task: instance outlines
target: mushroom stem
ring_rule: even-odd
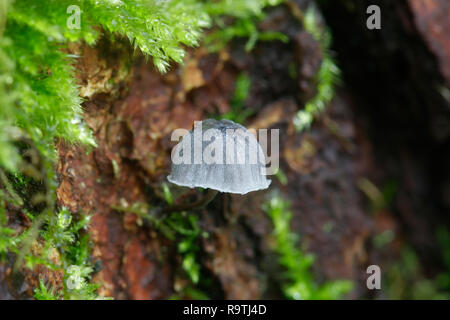
[[[170,206],[162,209],[162,210],[157,213],[162,214],[178,211],[183,211],[195,209],[202,209],[214,199],[218,193],[218,190],[208,189],[207,193],[201,198],[196,201],[192,203],[183,204]]]

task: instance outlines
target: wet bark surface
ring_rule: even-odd
[[[279,31],[288,35],[290,42],[261,42],[249,53],[244,51],[244,43],[238,40],[215,54],[202,48],[190,50],[184,66],[174,66],[168,74],[162,75],[143,59],[131,59],[131,48],[102,41],[94,48],[84,47],[72,48],[83,56],[76,66],[80,73],[81,94],[85,99],[85,122],[94,132],[98,147],[89,151],[62,141],[58,143],[58,202],[75,213],[93,215],[89,233],[93,242],[93,257],[98,267],[93,280],[101,284],[100,294],[120,299],[167,299],[187,285],[188,280],[181,267],[181,258],[175,242],[130,211],[116,209],[143,202],[153,207],[164,206],[161,186],[170,170],[171,132],[177,128],[191,129],[193,121],[228,112],[239,73],[246,72],[253,82],[245,105],[256,112],[245,124],[249,128],[280,128],[280,164],[287,177],[287,185],[274,178],[268,191],[255,192],[244,196],[221,194],[205,209],[197,212],[200,228],[209,235],[198,239],[201,274],[210,281],[201,288],[212,298],[241,299],[282,298],[280,283],[282,271],[273,250],[272,223],[260,206],[277,192],[291,203],[293,218],[291,227],[300,236],[302,248],[316,256],[314,271],[319,282],[329,279],[346,278],[354,280],[356,286],[349,297],[358,298],[368,297],[365,282],[367,265],[375,263],[382,266],[398,253],[398,242],[411,242],[420,252],[432,273],[441,268],[433,231],[438,224],[448,224],[449,195],[449,106],[438,90],[449,79],[448,36],[437,29],[449,23],[442,12],[449,9],[446,1],[383,1],[383,28],[379,32],[365,29],[365,1],[325,1],[321,9],[334,36],[338,62],[344,73],[344,83],[326,112],[305,133],[296,133],[291,119],[316,92],[314,80],[322,59],[319,45],[303,28],[288,6],[275,7],[260,25],[261,30]],[[392,179],[397,180],[397,192],[392,204],[374,213],[360,184],[368,179],[380,187]],[[17,297],[25,291],[24,284],[33,287],[33,280],[21,280],[22,291],[18,292],[6,265],[0,265],[0,276],[8,280],[0,281],[0,297],[5,298]],[[373,236],[388,229],[396,230],[397,236],[386,255],[377,254],[371,244]],[[173,186],[173,195],[188,199],[195,198],[195,192]],[[294,1],[302,10],[310,1]],[[58,279],[53,273],[49,278]]]

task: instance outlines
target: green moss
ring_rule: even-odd
[[[6,220],[6,215],[4,209],[3,204],[0,204],[0,261],[4,261],[7,253],[11,252],[16,251],[21,239],[20,238],[15,230],[7,227]]]
[[[215,17],[214,22],[217,30],[211,34],[206,39],[206,43],[211,51],[216,51],[221,49],[230,41],[235,38],[248,38],[247,42],[245,46],[246,51],[251,51],[258,41],[272,41],[277,40],[287,42],[289,37],[279,32],[260,32],[256,24],[265,17],[264,10],[265,8],[281,4],[285,0],[227,0],[225,1],[210,1],[206,3],[206,9],[208,13]],[[234,18],[230,24],[225,21],[231,17]]]
[[[424,269],[414,249],[408,246],[404,247],[401,253],[400,260],[396,261],[388,267],[383,280],[385,284],[385,290],[388,297],[395,300],[399,299],[442,300],[446,300],[450,299],[450,264],[445,260],[445,256],[449,254],[448,247],[448,241],[445,244],[441,243],[442,247],[442,252],[444,259],[444,265],[445,271],[431,278],[424,275]],[[447,229],[439,228],[438,238],[445,234],[450,235]]]
[[[251,86],[251,80],[245,73],[241,73],[237,78],[236,81],[234,94],[231,101],[231,110],[227,113],[219,117],[222,119],[226,119],[231,120],[235,122],[243,124],[246,119],[254,113],[254,110],[245,107],[245,102],[249,94]]]
[[[35,299],[40,300],[59,300],[61,297],[56,291],[54,288],[48,288],[44,281],[41,278],[39,282],[39,287],[35,288],[34,293],[34,295]]]
[[[196,288],[190,286],[186,286],[178,293],[169,298],[171,299],[169,300],[179,300],[183,299],[187,297],[190,299],[197,300],[208,300],[210,299],[208,295],[207,295],[202,291]]]
[[[154,225],[164,232],[170,239],[176,241],[178,251],[182,258],[182,267],[185,272],[194,285],[198,284],[200,280],[201,265],[198,261],[198,256],[200,251],[199,238],[203,233],[198,223],[198,216],[184,212],[173,212],[161,219],[155,224],[154,218],[153,221]],[[163,195],[168,205],[173,204],[173,196],[167,184],[163,184]]]
[[[341,280],[329,281],[320,285],[315,281],[314,276],[310,269],[314,261],[314,257],[310,254],[303,252],[298,246],[298,236],[290,230],[290,222],[292,218],[292,213],[289,208],[289,204],[279,196],[275,196],[269,201],[263,207],[271,219],[274,227],[273,235],[275,239],[275,250],[279,257],[279,262],[285,268],[283,290],[286,297],[290,299],[299,299],[303,300],[318,299],[338,299],[352,288],[352,283],[347,280]]]
[[[194,285],[199,283],[201,266],[198,261],[198,257],[200,249],[199,242],[199,236],[203,233],[199,226],[197,216],[191,214],[181,213],[172,213],[164,222],[177,233],[177,245],[178,251],[182,257],[182,267]]]
[[[287,185],[288,183],[288,179],[284,171],[280,168],[279,169],[275,175],[275,176],[282,185]]]
[[[331,32],[326,28],[322,28],[317,21],[315,10],[311,7],[306,11],[303,21],[304,29],[311,34],[315,40],[320,42],[323,59],[316,78],[317,86],[317,95],[307,102],[303,110],[300,110],[294,118],[294,124],[298,132],[309,129],[315,117],[319,116],[325,109],[334,97],[336,84],[339,80],[340,75],[340,71],[333,59],[329,50],[331,42]]]
[[[89,216],[82,216],[80,219],[74,220],[70,212],[65,207],[55,215],[51,217],[41,230],[40,235],[43,245],[39,256],[34,255],[26,258],[28,266],[31,267],[37,263],[46,265],[50,269],[64,271],[63,284],[63,289],[59,292],[47,288],[44,283],[40,283],[40,287],[35,290],[35,299],[45,299],[57,296],[60,299],[80,299],[84,300],[103,299],[96,293],[99,285],[90,283],[90,278],[94,269],[90,257],[91,248],[88,236],[85,232],[88,226],[90,218]],[[59,254],[58,259],[50,261],[48,258],[54,256],[53,250],[57,249]]]
[[[436,231],[436,239],[439,244],[443,264],[441,272],[431,277],[425,275],[424,267],[414,249],[408,246],[404,247],[399,261],[395,261],[387,270],[385,279],[386,283],[386,289],[388,296],[392,299],[423,299],[446,300],[450,299],[450,232],[448,228],[441,226]]]

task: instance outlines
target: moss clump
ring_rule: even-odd
[[[74,219],[72,214],[66,208],[62,208],[58,213],[54,215],[44,224],[39,233],[39,237],[42,243],[38,254],[35,252],[25,256],[26,265],[31,268],[38,264],[42,264],[51,270],[57,271],[62,269],[63,277],[62,290],[57,291],[47,287],[45,283],[41,279],[39,287],[35,291],[35,298],[48,300],[54,298],[71,300],[81,300],[103,299],[96,293],[99,285],[90,283],[91,274],[94,271],[93,262],[90,257],[91,248],[89,239],[86,232],[90,218],[89,216],[83,216],[78,219]],[[58,253],[58,259],[49,260],[54,254],[55,249]]]
[[[406,300],[410,299],[427,300],[450,300],[450,232],[448,228],[441,226],[436,231],[436,239],[440,246],[443,265],[443,271],[431,277],[427,276],[423,265],[420,260],[416,251],[411,247],[406,245],[403,247],[398,261],[394,261],[388,266],[384,276],[385,286],[385,291],[389,299],[397,300],[402,299]]]
[[[254,110],[245,108],[245,102],[248,97],[250,91],[251,85],[251,80],[247,74],[243,73],[237,77],[236,82],[234,94],[231,101],[231,110],[227,113],[220,116],[220,119],[226,119],[231,120],[238,123],[243,124],[246,119],[254,113]]]
[[[317,21],[315,10],[311,6],[306,12],[302,20],[305,30],[312,35],[315,40],[320,42],[323,59],[320,68],[316,77],[317,87],[317,95],[307,102],[303,110],[299,111],[294,119],[294,124],[298,132],[309,129],[315,117],[316,117],[322,113],[334,97],[336,84],[339,80],[340,75],[340,71],[333,59],[330,51],[331,39],[332,39],[330,31],[325,27],[321,27]]]
[[[265,17],[264,8],[278,5],[284,2],[284,0],[228,0],[226,1],[208,2],[206,5],[207,11],[216,18],[214,19],[217,30],[211,34],[206,39],[206,43],[213,52],[221,49],[230,41],[235,38],[248,38],[247,42],[245,46],[246,51],[251,51],[254,47],[257,41],[268,41],[277,40],[287,42],[289,37],[279,32],[260,32],[257,27],[257,22],[261,20]],[[224,21],[230,17],[235,19],[230,23]]]
[[[328,281],[320,286],[315,280],[310,268],[314,261],[314,257],[310,254],[304,253],[297,245],[297,235],[290,230],[290,222],[292,218],[288,203],[279,196],[275,196],[266,203],[263,207],[271,219],[274,227],[273,235],[275,239],[275,250],[279,256],[279,262],[285,269],[283,291],[287,298],[292,299],[310,300],[313,299],[338,299],[352,288],[352,282],[345,280]]]

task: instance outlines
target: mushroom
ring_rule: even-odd
[[[222,120],[208,119],[203,121],[199,121],[194,124],[194,129],[189,131],[175,147],[172,152],[172,162],[171,173],[167,178],[170,183],[191,188],[199,187],[208,189],[207,194],[201,199],[191,204],[182,205],[169,208],[165,211],[185,210],[205,207],[219,192],[239,194],[245,194],[253,191],[267,189],[271,182],[266,178],[265,157],[262,149],[255,136],[244,127],[229,120]]]

